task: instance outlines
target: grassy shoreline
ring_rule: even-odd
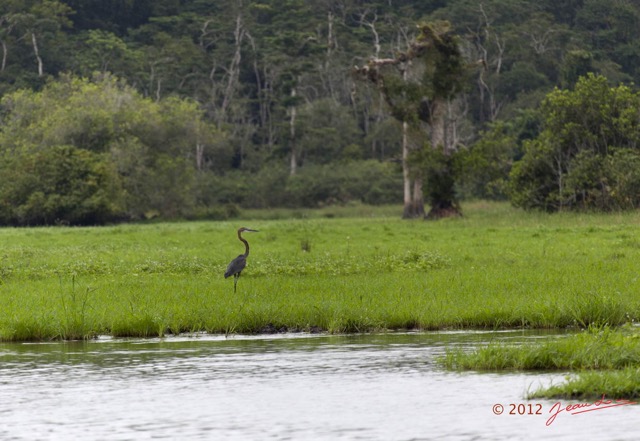
[[[526,345],[495,343],[469,351],[458,350],[449,350],[438,362],[447,369],[461,371],[490,371],[494,372],[517,371],[540,372],[563,371],[572,372],[566,382],[539,389],[529,394],[528,398],[599,398],[604,395],[614,398],[640,398],[640,329],[636,326],[626,326],[614,329],[608,326],[592,326],[580,333]]]
[[[619,325],[640,319],[640,282],[636,262],[640,261],[640,213],[606,215],[522,213],[504,204],[475,203],[465,206],[466,217],[435,222],[403,221],[382,210],[383,216],[213,222],[167,223],[89,228],[64,228],[0,229],[3,246],[0,263],[0,341],[90,338],[98,334],[148,337],[181,332],[250,333],[281,329],[340,333],[403,329],[483,328],[487,329],[587,327],[591,324]],[[249,237],[251,249],[248,266],[239,282],[237,295],[233,295],[232,280],[221,277],[228,262],[243,250],[234,230],[242,225],[262,230]]]
[[[255,212],[232,222],[157,223],[90,228],[0,228],[0,341],[31,341],[65,339],[89,339],[99,335],[146,337],[202,331],[215,334],[293,331],[342,333],[409,329],[428,330],[448,329],[569,328],[606,329],[640,321],[640,212],[614,214],[524,213],[503,204],[481,202],[464,205],[465,217],[434,222],[400,220],[392,208],[351,207],[296,213],[296,219],[285,219],[291,212]],[[531,397],[611,395],[638,397],[638,346],[633,346],[633,363],[613,369],[604,365],[581,366],[572,362],[580,351],[567,352],[564,366],[541,363],[549,369],[566,369],[576,373],[567,383],[536,392]],[[234,233],[242,225],[262,231],[249,237],[251,254],[234,296],[232,280],[221,277],[228,262],[244,250]],[[498,360],[517,359],[506,347],[490,348]],[[611,345],[627,355],[636,338]],[[592,354],[611,355],[606,346],[590,346]],[[536,347],[524,348],[527,357],[535,357]],[[550,363],[553,348],[539,357]],[[574,350],[588,344],[589,335],[583,343],[570,343]],[[476,359],[464,369],[481,369]],[[514,369],[508,363],[491,369]]]

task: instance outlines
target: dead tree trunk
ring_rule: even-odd
[[[403,218],[406,219],[424,217],[424,198],[422,188],[423,183],[420,171],[415,169],[411,163],[409,137],[409,124],[407,120],[409,117],[406,111],[399,110],[397,104],[385,89],[383,78],[378,69],[383,66],[389,65],[398,66],[402,73],[403,82],[407,83],[407,72],[408,66],[407,59],[394,58],[380,59],[376,58],[369,61],[368,65],[362,68],[356,68],[356,71],[361,74],[380,87],[382,95],[396,117],[402,121],[402,157],[403,179]]]
[[[437,188],[431,189],[436,197],[432,195],[430,203],[430,209],[425,218],[429,220],[462,215],[454,194],[455,179],[453,173],[452,155],[454,152],[457,141],[455,137],[455,123],[450,115],[451,103],[444,99],[434,100],[431,106],[430,119],[430,139],[431,147],[442,155],[440,169],[432,178],[431,184]]]
[[[234,53],[228,69],[227,83],[223,95],[223,99],[220,108],[220,114],[221,118],[225,118],[234,94],[236,91],[236,86],[238,82],[240,67],[242,56],[242,45],[245,34],[245,30],[242,21],[242,17],[239,12],[236,18],[236,24],[234,32]],[[222,120],[218,120],[218,128],[220,128]]]
[[[43,62],[41,57],[39,53],[39,50],[35,32],[31,32],[31,36],[32,44],[37,61],[38,65],[38,76],[41,77],[43,76]]]
[[[402,122],[402,162],[403,174],[404,196],[403,219],[419,218],[423,218],[425,214],[424,204],[423,183],[422,175],[420,171],[415,169],[410,160],[411,147],[409,143],[408,135],[409,125],[407,122]]]
[[[404,218],[424,217],[423,178],[429,184],[427,189],[431,207],[428,217],[441,217],[459,213],[455,195],[455,180],[452,156],[456,144],[455,120],[450,114],[450,100],[462,89],[461,84],[465,77],[465,65],[457,38],[450,32],[451,26],[447,21],[424,24],[421,28],[421,35],[408,44],[406,52],[400,52],[393,58],[373,58],[362,68],[355,67],[356,72],[379,87],[394,117],[403,123],[403,138]],[[428,126],[432,151],[425,153],[424,159],[430,164],[412,164],[407,135],[408,124],[414,120],[419,128],[419,120]],[[416,66],[414,78],[408,81],[408,68],[419,58],[424,64]],[[401,74],[402,81],[398,80],[397,73]],[[388,66],[395,68],[390,72]],[[448,62],[442,62],[443,56]]]
[[[411,190],[411,184],[409,164],[408,132],[408,122],[402,122],[402,159],[403,181],[403,198],[404,202],[403,209],[403,218],[405,219],[413,217],[413,210],[412,206],[413,202]]]
[[[297,109],[295,103],[290,107],[290,173],[291,175],[295,175],[297,170],[297,156],[296,137],[295,122],[296,124]],[[291,96],[294,100],[296,96],[296,90],[294,86],[291,91]]]
[[[4,72],[5,68],[6,68],[6,64],[8,53],[7,45],[6,45],[5,41],[3,41],[1,42],[3,50],[2,61],[0,67],[0,72]]]

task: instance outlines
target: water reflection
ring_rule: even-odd
[[[524,342],[540,338],[563,338],[556,334],[513,332],[402,333],[337,336],[318,335],[238,336],[230,338],[206,336],[143,340],[103,339],[90,342],[23,344],[0,344],[0,439],[287,439],[457,439],[461,440],[498,439],[582,439],[602,432],[609,439],[638,439],[640,432],[633,420],[638,417],[637,405],[559,419],[550,428],[544,425],[553,402],[534,401],[543,405],[544,415],[493,415],[492,406],[501,402],[508,412],[508,403],[530,403],[523,399],[528,389],[562,379],[562,375],[446,373],[433,362],[449,346],[470,347],[497,339]]]

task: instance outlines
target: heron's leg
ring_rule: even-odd
[[[240,275],[240,273],[234,275],[234,294],[236,293],[236,289],[238,280]]]

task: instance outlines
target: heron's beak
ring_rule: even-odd
[[[247,232],[259,232],[259,230],[249,229],[244,230]]]

